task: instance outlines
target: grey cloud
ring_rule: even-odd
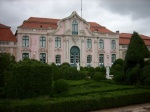
[[[99,3],[101,7],[103,7],[114,13],[117,13],[121,15],[129,15],[133,18],[132,19],[136,20],[137,19],[149,18],[150,17],[149,13],[150,9],[150,0],[101,0],[101,2]]]

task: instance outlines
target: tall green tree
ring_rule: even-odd
[[[133,32],[132,36],[131,37],[127,52],[125,57],[124,64],[124,68],[123,66],[124,72],[124,73],[126,76],[130,74],[132,73],[129,73],[135,66],[139,65],[140,68],[143,68],[144,66],[144,58],[146,58],[150,57],[150,53],[144,42],[137,32]],[[140,79],[138,78],[134,79],[136,80]],[[134,81],[135,83],[138,81]],[[140,76],[139,73],[138,75]]]
[[[8,53],[0,53],[0,87],[3,87],[4,85],[4,74],[7,70],[8,71],[12,69],[12,64],[16,63],[15,62],[15,57],[12,55]]]

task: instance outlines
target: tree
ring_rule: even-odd
[[[138,63],[140,67],[140,69],[144,67],[144,58],[148,58],[150,55],[150,54],[147,47],[146,46],[144,42],[140,36],[139,36],[137,32],[134,32],[131,37],[127,52],[125,58],[123,69],[124,71],[125,76],[128,70],[129,72],[129,68],[130,69],[134,68]],[[137,79],[139,79],[138,77]]]
[[[0,53],[0,87],[3,87],[4,85],[4,74],[7,70],[8,71],[12,69],[12,64],[16,63],[15,62],[15,57],[12,55],[8,53]]]

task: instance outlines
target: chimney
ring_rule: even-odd
[[[119,30],[117,30],[116,33],[119,34]]]

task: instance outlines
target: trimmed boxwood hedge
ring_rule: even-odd
[[[67,97],[65,98],[44,98],[32,99],[24,100],[12,101],[4,100],[0,102],[0,111],[3,112],[3,111],[8,112],[42,112],[40,111],[49,112],[80,112],[96,110],[100,109],[116,107],[134,104],[141,103],[149,102],[150,100],[150,90],[148,89],[136,89],[134,90],[126,90],[118,91],[103,93],[102,94],[100,93],[90,94],[86,96]]]

